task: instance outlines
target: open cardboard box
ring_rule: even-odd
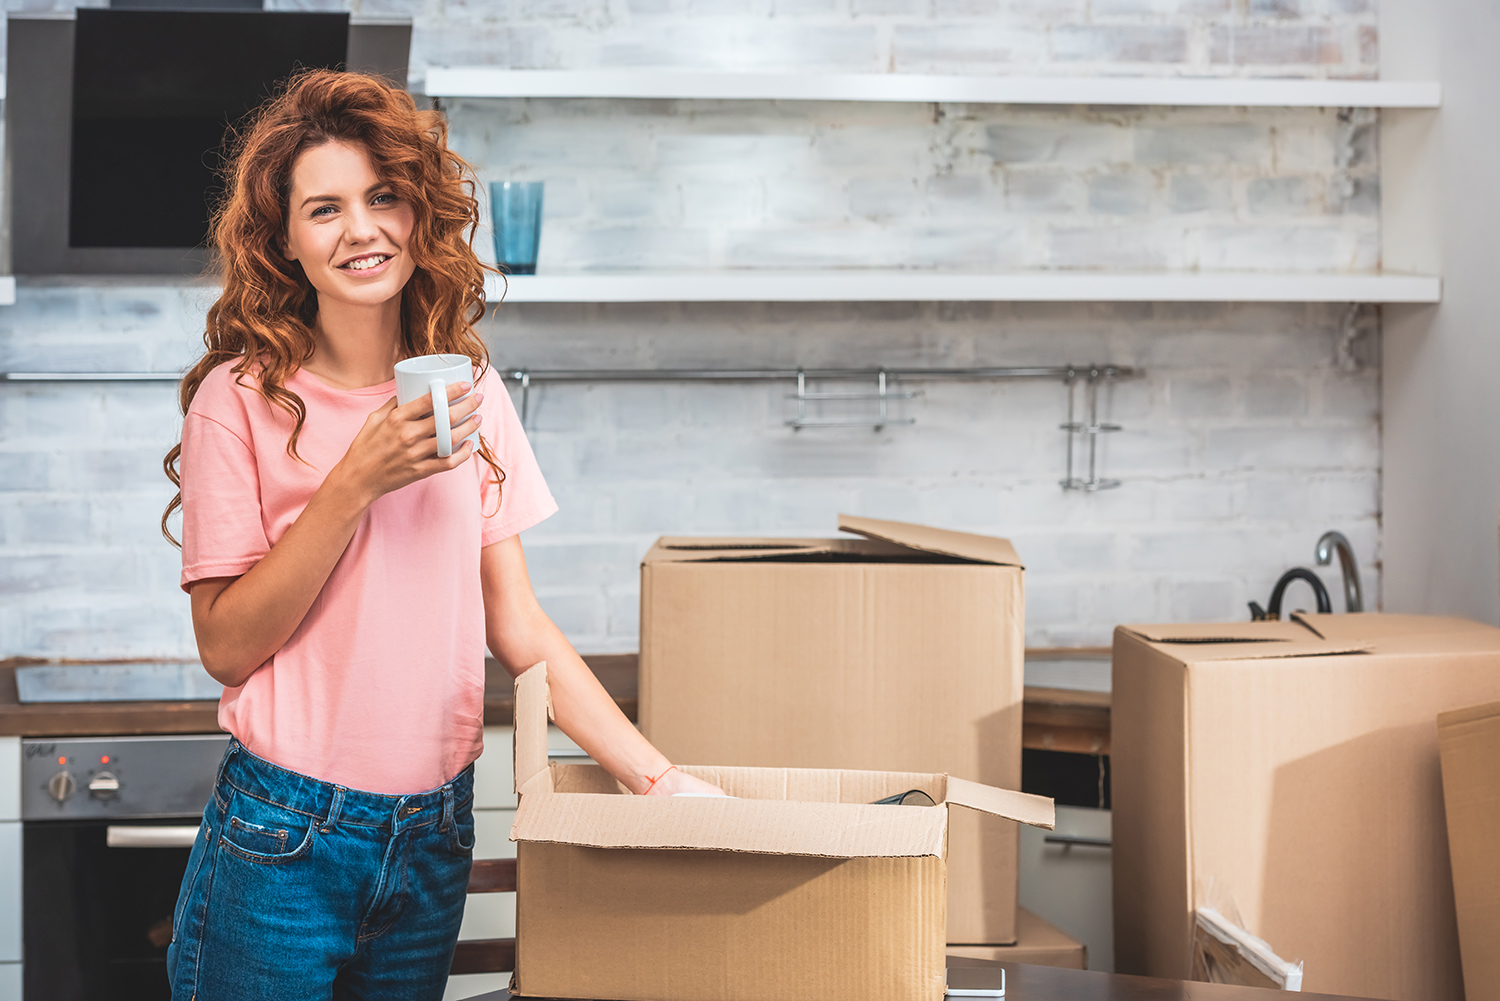
[[[1116,970],[1182,979],[1191,975],[1195,912],[1214,907],[1289,962],[1304,962],[1303,989],[1314,992],[1417,1001],[1461,1001],[1463,995],[1434,718],[1442,711],[1500,698],[1500,629],[1460,619],[1407,615],[1298,615],[1289,621],[1119,627],[1115,632],[1112,695],[1113,854]]]
[[[718,784],[737,799],[631,796],[598,766],[548,763],[546,742],[549,708],[545,663],[517,678],[514,758],[520,802],[510,837],[518,843],[517,944],[512,993],[539,997],[669,1001],[936,1001],[944,994],[947,831],[951,804],[1049,829],[1053,823],[1052,800],[932,773],[733,767],[678,766],[685,772]],[[932,807],[871,805],[874,800],[920,788],[939,804]]]
[[[817,539],[661,538],[643,558],[641,577],[640,725],[643,733],[671,759],[741,766],[903,770],[943,773],[1001,788],[1020,787],[1024,638],[1024,567],[1010,543],[1003,539],[912,524],[842,515],[837,527],[855,537]],[[965,810],[949,824],[949,942],[1003,944],[1015,942],[1018,837],[1015,823]]]

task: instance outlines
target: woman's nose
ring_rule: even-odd
[[[347,235],[350,242],[357,243],[370,242],[377,237],[379,231],[372,213],[356,209],[346,214],[347,224]]]

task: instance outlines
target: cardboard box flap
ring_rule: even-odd
[[[872,539],[768,539],[677,537],[661,537],[643,558],[643,565],[678,563],[751,562],[878,562],[895,558],[912,557],[912,548]]]
[[[1371,650],[1371,644],[1360,642],[1336,642],[1321,638],[1309,627],[1293,620],[1231,623],[1189,623],[1119,626],[1121,631],[1170,650],[1174,656],[1188,662],[1269,659],[1361,653]]]
[[[643,558],[642,564],[703,562],[791,555],[811,555],[829,552],[830,539],[762,539],[664,536],[658,539]]]
[[[1008,540],[987,536],[941,529],[916,524],[865,518],[840,514],[838,524],[840,530],[860,535],[867,538],[889,542],[906,548],[945,555],[971,561],[1024,568],[1018,555]]]
[[[1437,717],[1437,725],[1440,730],[1490,719],[1500,715],[1500,702],[1492,702],[1439,713]]]
[[[974,810],[1046,829],[1053,829],[1055,821],[1055,801],[1046,797],[992,787],[950,776],[947,781],[947,804],[964,806]]]
[[[1500,644],[1500,631],[1490,625],[1459,617],[1382,613],[1329,614],[1294,612],[1292,618],[1330,640],[1375,643],[1377,651],[1400,650],[1403,644],[1435,653],[1457,652]]]
[[[546,665],[544,660],[533,666],[516,678],[514,687],[515,695],[513,738],[513,756],[515,792],[520,793],[536,775],[548,771],[547,727],[552,715]]]
[[[623,849],[711,850],[835,858],[943,856],[946,843],[947,811],[943,808],[738,799],[711,797],[665,797],[556,793],[522,798],[511,830],[511,840]]]

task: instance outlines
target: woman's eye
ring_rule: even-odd
[[[385,192],[374,197],[374,204],[389,204],[394,202],[398,199],[393,193]]]
[[[322,205],[315,209],[310,215],[315,218],[334,211],[333,205]]]

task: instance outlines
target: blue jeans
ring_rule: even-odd
[[[402,797],[349,790],[272,765],[231,741],[191,853],[176,907],[167,967],[174,1001],[438,1001],[443,994],[463,912],[473,846],[472,767],[438,789]]]

